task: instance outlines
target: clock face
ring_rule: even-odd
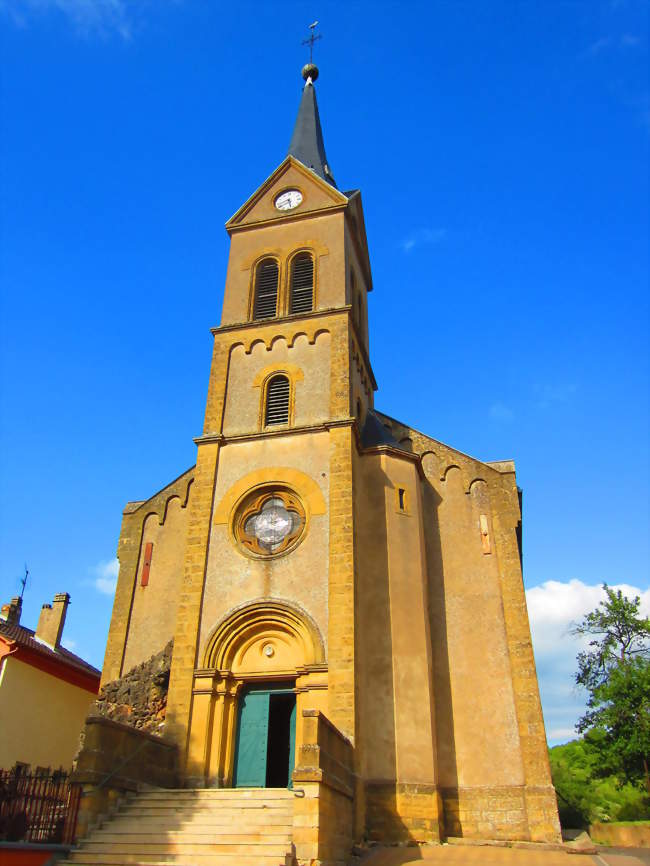
[[[281,211],[294,209],[301,204],[303,197],[300,191],[296,189],[290,189],[279,194],[274,201],[275,208]]]

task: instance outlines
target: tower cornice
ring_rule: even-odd
[[[306,220],[320,217],[324,215],[343,212],[347,207],[347,202],[339,204],[313,211],[283,215],[282,217],[276,217],[239,225],[225,226],[230,236],[236,233],[262,228],[268,225],[280,225],[302,220]]]
[[[354,317],[351,305],[286,316],[265,320],[249,321],[210,328],[212,334],[216,337],[233,333],[244,333],[248,332],[254,335],[245,351],[250,352],[254,340],[261,340],[269,348],[276,337],[284,337],[292,346],[293,339],[299,335],[311,336],[300,329],[299,324],[304,321],[312,322],[329,318],[333,316],[344,316],[348,318],[351,334],[354,341],[354,345],[365,366],[374,391],[377,391],[377,384],[368,355],[365,349],[362,337],[358,330]],[[298,325],[291,337],[287,337],[287,325]]]

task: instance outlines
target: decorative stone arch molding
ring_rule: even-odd
[[[297,469],[289,467],[267,467],[249,473],[240,479],[228,489],[215,509],[213,523],[216,525],[229,523],[232,513],[242,498],[258,487],[279,484],[293,488],[300,497],[304,505],[308,521],[313,516],[326,514],[326,504],[324,496],[317,482],[305,473]]]
[[[300,328],[284,326],[280,323],[275,323],[269,327],[257,327],[254,337],[249,335],[246,339],[237,339],[229,348],[230,354],[237,348],[243,347],[246,354],[250,354],[258,346],[263,346],[267,351],[271,351],[274,345],[280,340],[285,340],[288,349],[293,348],[297,339],[304,336],[311,346],[323,335],[329,335],[331,332],[329,327],[319,326],[314,322],[310,323],[301,322]]]
[[[253,381],[253,387],[261,387],[270,376],[280,373],[284,373],[293,382],[300,382],[304,380],[304,374],[301,368],[292,363],[279,361],[277,363],[268,365],[260,370],[256,375]]]
[[[204,669],[217,669],[222,675],[226,672],[235,676],[272,673],[276,676],[285,672],[295,675],[297,670],[313,665],[323,664],[325,659],[324,645],[319,629],[308,614],[285,601],[260,599],[230,612],[215,628],[207,642],[204,654]]]
[[[230,787],[233,780],[239,704],[244,687],[248,684],[275,681],[294,683],[297,700],[297,718],[302,719],[302,709],[325,709],[327,690],[327,672],[324,643],[318,627],[307,613],[285,600],[262,598],[243,605],[229,612],[213,629],[203,653],[203,667],[195,670],[189,740],[187,775],[190,784]],[[296,729],[297,747],[302,739],[302,730]]]

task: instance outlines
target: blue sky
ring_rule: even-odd
[[[600,581],[643,592],[648,611],[648,150],[650,122],[648,79],[648,3],[637,0],[554,2],[301,3],[92,0],[0,0],[2,43],[2,436],[1,599],[16,593],[25,560],[31,570],[23,622],[34,627],[41,604],[65,589],[73,596],[64,638],[77,652],[100,666],[110,615],[115,552],[124,501],[147,497],[193,464],[204,409],[211,345],[209,327],[218,323],[228,249],[224,223],[285,156],[300,96],[306,25],[320,18],[318,95],[328,157],[340,187],[362,189],[375,287],[370,303],[372,361],[379,386],[377,408],[483,460],[515,458],[524,495],[525,573],[547,727],[551,741],[569,738],[582,701],[571,685],[576,648],[567,624],[595,605]]]

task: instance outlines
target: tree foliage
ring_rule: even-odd
[[[585,734],[586,741],[596,749],[599,756],[599,773],[616,774],[619,780],[639,784],[644,781],[650,794],[650,778],[648,767],[650,757],[650,619],[640,616],[640,597],[630,599],[604,584],[606,598],[573,629],[574,634],[592,636],[588,650],[579,653],[576,682],[588,691],[587,711],[577,723],[577,730]]]
[[[618,775],[604,774],[600,749],[590,740],[578,739],[549,749],[549,755],[554,785],[557,793],[560,820],[563,827],[586,828],[595,821],[629,821],[650,819],[650,799],[637,786],[621,781]]]

